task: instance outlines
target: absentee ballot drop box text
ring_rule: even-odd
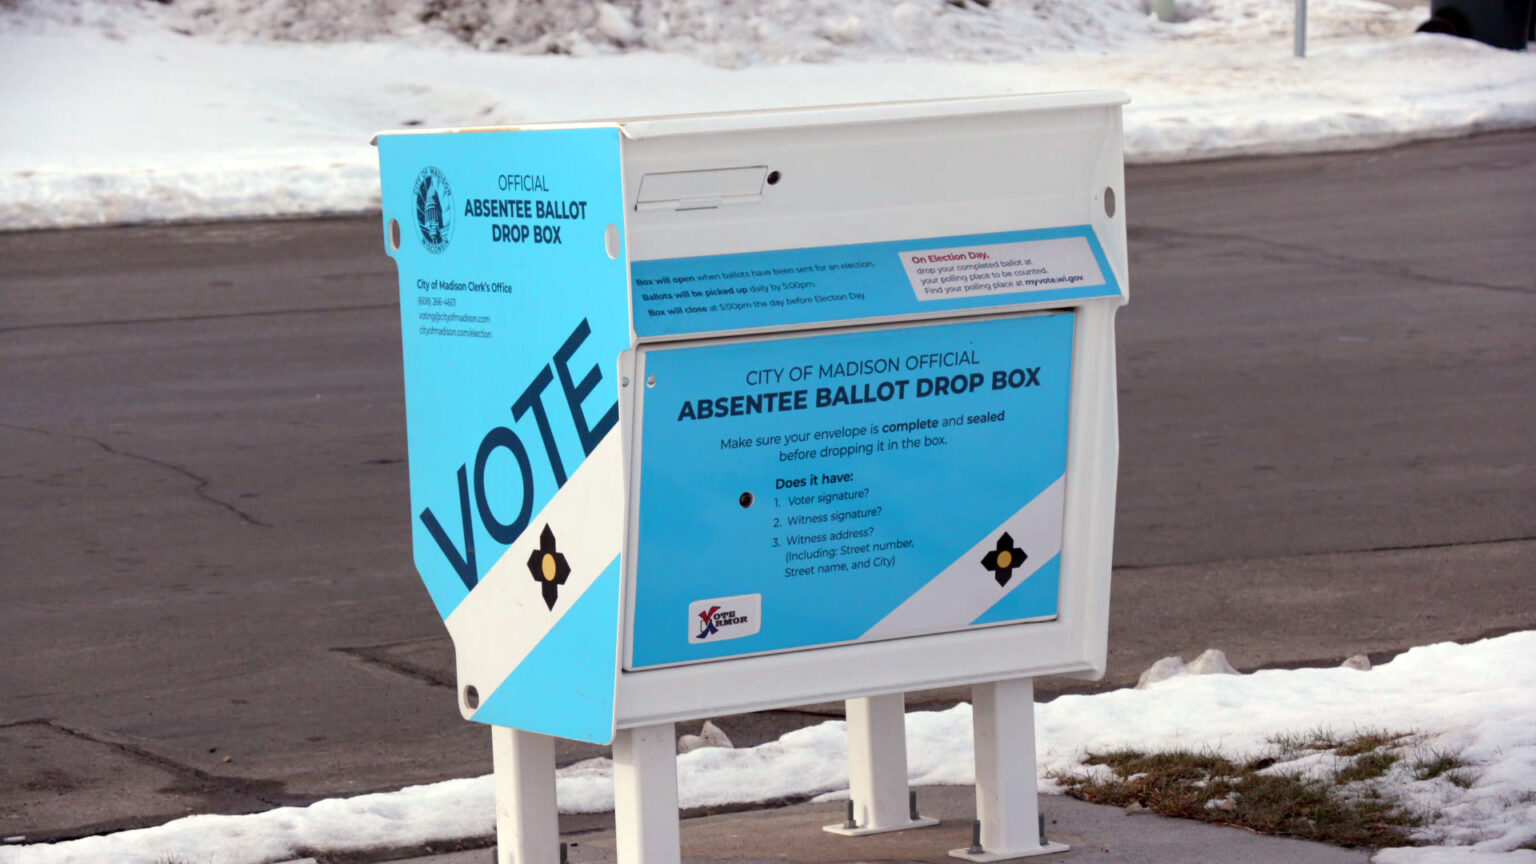
[[[1049,674],[1100,675],[1104,665],[1116,455],[1113,319],[1127,292],[1119,94],[1082,93],[379,136],[386,244],[400,271],[414,560],[456,646],[460,710],[472,720],[555,736],[607,743],[618,730],[770,707]]]

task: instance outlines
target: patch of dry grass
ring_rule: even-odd
[[[1423,823],[1421,817],[1405,808],[1397,798],[1366,782],[1384,776],[1403,757],[1392,749],[1412,736],[1370,732],[1343,739],[1317,734],[1290,736],[1273,741],[1276,753],[1239,763],[1215,753],[1183,750],[1157,753],[1123,750],[1089,755],[1085,764],[1108,768],[1109,772],[1064,773],[1054,776],[1068,794],[1093,803],[1144,807],[1162,815],[1243,827],[1261,833],[1296,837],[1350,847],[1378,847],[1410,843],[1408,830]],[[1317,776],[1265,770],[1306,753],[1330,750],[1338,757],[1338,766]],[[1414,770],[1439,776],[1461,765],[1436,762]]]

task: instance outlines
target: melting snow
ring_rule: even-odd
[[[1536,632],[1522,632],[1469,645],[1441,644],[1413,649],[1367,672],[1346,668],[1259,671],[1250,675],[1182,675],[1147,687],[1086,696],[1065,696],[1036,707],[1042,789],[1051,790],[1050,774],[1081,769],[1084,753],[1122,748],[1149,750],[1210,748],[1237,759],[1273,749],[1268,739],[1283,734],[1348,736],[1361,729],[1409,732],[1424,753],[1459,753],[1473,782],[1465,790],[1443,776],[1420,781],[1406,768],[1387,774],[1388,783],[1411,805],[1436,814],[1415,839],[1436,846],[1385,850],[1376,857],[1380,864],[1531,864],[1536,833]],[[245,864],[281,859],[304,847],[335,851],[486,835],[494,830],[492,778],[457,780],[243,816],[192,816],[152,828],[48,845],[0,847],[0,864],[56,864],[105,860],[149,864],[175,857]],[[680,804],[693,807],[835,793],[847,788],[845,724],[833,721],[787,734],[777,741],[751,748],[706,747],[678,758]],[[907,718],[909,770],[914,785],[973,783],[970,706],[963,704],[947,711],[911,713]],[[597,758],[559,770],[557,792],[562,812],[592,812],[612,809],[612,764]]]

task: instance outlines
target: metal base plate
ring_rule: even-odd
[[[1041,846],[1010,851],[985,851],[974,853],[965,848],[952,850],[948,853],[951,857],[974,862],[987,862],[1004,861],[1068,851],[1071,847],[1065,844],[1052,842],[1048,842]]]
[[[937,825],[940,820],[928,817],[919,817],[918,819],[910,820],[905,823],[891,826],[866,828],[862,827],[848,828],[841,824],[823,826],[823,831],[844,836],[862,836],[900,831]]]

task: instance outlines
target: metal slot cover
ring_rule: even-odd
[[[713,208],[726,204],[742,204],[760,201],[767,169],[766,165],[746,167],[644,174],[637,194],[635,206],[637,210],[666,209],[684,210]]]

